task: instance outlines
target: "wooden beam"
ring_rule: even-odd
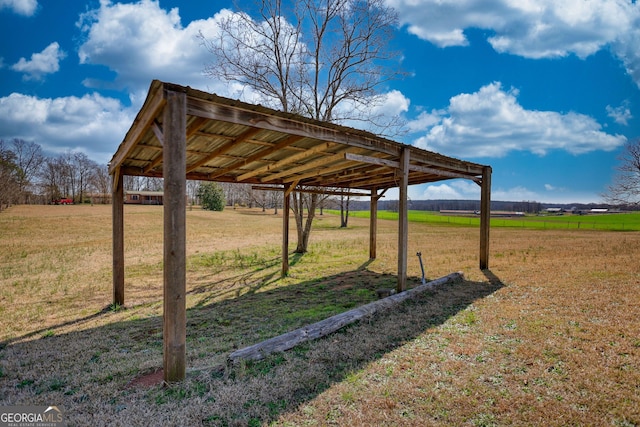
[[[304,151],[287,157],[273,164],[270,164],[253,170],[237,177],[237,181],[242,181],[257,175],[267,172],[279,169],[281,167],[314,155],[331,148],[337,144],[325,142]]]
[[[325,165],[344,160],[344,157],[342,153],[338,153],[309,162],[277,173],[268,175],[259,180],[264,183],[278,179],[283,177],[290,176],[308,171],[311,169],[316,169],[321,168]],[[317,170],[308,175],[313,176],[317,175]],[[300,178],[304,180],[304,177]]]
[[[351,187],[347,181],[340,180],[339,185],[336,181],[335,185],[327,184],[332,180],[327,179],[327,175],[336,174],[343,170],[349,164],[340,164],[315,170],[304,174],[293,175],[293,176],[282,179],[283,182],[290,182],[296,180],[307,180],[310,178],[315,178],[310,181],[317,182],[316,186],[348,187]],[[307,184],[311,186],[315,184]]]
[[[164,381],[168,383],[184,380],[186,371],[186,93],[167,91],[167,103],[164,114],[164,133],[165,137],[163,170],[164,182],[164,280],[163,339],[163,355]]]
[[[408,185],[410,157],[410,151],[407,146],[401,154],[400,163],[400,168],[399,205],[398,210],[399,214],[398,235],[398,273],[397,293],[406,290],[408,251]]]
[[[189,126],[187,130],[186,137],[188,141],[193,134],[197,133],[200,127],[207,120],[203,118],[196,118]],[[158,147],[159,153],[144,170],[145,174],[149,172],[158,166],[163,160],[163,156],[162,147]],[[163,136],[158,124],[154,120],[154,131],[162,146],[163,142],[164,136]],[[161,140],[158,135],[158,131],[160,132]],[[157,132],[156,129],[158,126],[158,130]]]
[[[239,168],[240,167],[245,166],[273,153],[289,146],[304,138],[296,135],[290,135],[269,148],[261,150],[245,159],[242,159],[235,162],[221,170],[210,174],[209,179],[214,179]]]
[[[289,235],[290,203],[290,196],[291,192],[295,186],[286,186],[283,193],[283,228],[282,233],[283,237],[282,244],[282,267],[281,276],[286,277],[289,273]]]
[[[124,237],[124,195],[122,174],[121,173],[121,168],[117,167],[112,176],[112,249],[113,263],[112,267],[113,293],[113,305],[124,306],[124,299]]]
[[[318,124],[309,119],[293,116],[283,117],[282,113],[275,115],[271,112],[260,112],[255,106],[245,105],[248,109],[242,108],[241,102],[234,106],[224,105],[212,99],[215,97],[209,95],[207,100],[192,96],[188,97],[188,114],[201,117],[248,126],[258,127],[291,135],[297,135],[314,139],[368,149],[373,149],[387,154],[398,155],[400,150],[397,143],[368,135],[364,132],[325,123]]]
[[[161,126],[158,122],[157,120],[154,120],[151,125],[151,129],[152,129],[161,146],[165,145],[164,144],[164,137]]]
[[[354,179],[348,182],[350,187],[355,188],[370,188],[374,186],[380,188],[398,187],[399,181],[396,173],[388,170],[383,171],[370,169],[363,172],[361,177],[354,177]]]
[[[376,259],[377,255],[377,221],[378,205],[378,201],[380,197],[377,193],[377,189],[373,188],[371,191],[370,206],[370,232],[369,241],[370,259]]]
[[[242,142],[252,137],[262,130],[261,129],[255,128],[250,128],[235,138],[227,142],[190,166],[187,170],[187,172],[190,172],[210,161],[216,157],[229,151],[233,146]]]
[[[364,197],[370,196],[366,193],[361,193],[350,191],[340,191],[328,189],[299,189],[295,191],[302,193],[317,194],[336,196]],[[281,191],[285,189],[285,188],[277,186],[268,186],[254,185],[251,187],[253,190],[266,191]]]
[[[443,170],[421,165],[409,165],[409,171],[417,172],[450,178],[470,179],[479,183],[480,178],[476,176]],[[391,160],[376,157],[360,155],[351,153],[345,153],[345,159],[378,165],[385,166],[392,168],[399,168],[400,166],[399,162]]]
[[[460,271],[420,285],[407,291],[395,294],[385,298],[336,315],[315,323],[235,351],[229,355],[229,361],[232,365],[242,360],[249,361],[260,360],[274,353],[286,351],[302,343],[326,336],[350,324],[379,312],[389,309],[407,300],[414,298],[427,291],[444,284],[463,280],[464,276]]]
[[[349,152],[344,153],[344,158],[347,160],[355,161],[363,163],[367,163],[382,166],[386,166],[390,168],[397,169],[400,167],[400,163],[398,161],[376,157],[356,154]]]
[[[481,189],[480,226],[480,256],[479,265],[481,270],[488,269],[489,267],[489,252],[490,230],[491,204],[491,178],[492,170],[490,166],[485,166],[483,169],[483,173]]]
[[[132,126],[121,143],[109,164],[109,173],[113,176],[115,168],[121,166],[122,162],[126,159],[152,123],[153,119],[164,106],[166,101],[165,100],[162,82],[154,80],[151,85],[148,96],[143,106],[133,122]]]

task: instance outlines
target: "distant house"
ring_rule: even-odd
[[[563,208],[557,207],[550,207],[546,209],[547,214],[548,213],[561,213],[563,212]]]
[[[124,204],[158,205],[163,205],[163,191],[125,191],[125,197]]]

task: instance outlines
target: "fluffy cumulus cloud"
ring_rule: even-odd
[[[618,107],[612,107],[609,105],[606,106],[607,115],[613,119],[616,123],[627,126],[628,125],[628,121],[632,119],[633,117],[629,108],[627,105],[622,105]]]
[[[0,0],[0,10],[6,8],[12,10],[14,13],[26,16],[32,16],[35,12],[37,8],[38,4],[37,0]]]
[[[45,75],[57,72],[60,68],[59,62],[66,57],[66,53],[61,50],[59,45],[57,42],[53,42],[41,52],[32,54],[29,60],[23,57],[15,64],[11,68],[15,71],[24,73],[24,80],[41,80]]]
[[[186,27],[182,27],[178,8],[167,11],[162,9],[157,1],[145,0],[135,3],[113,3],[107,0],[101,0],[99,8],[83,14],[77,24],[82,32],[84,39],[79,49],[80,63],[104,65],[117,73],[116,84],[120,87],[125,87],[132,91],[147,89],[152,79],[160,79],[220,93],[225,89],[210,86],[217,84],[202,74],[206,64],[210,63],[212,58],[197,37],[200,32],[206,37],[212,37],[217,30],[216,22],[219,17],[230,12],[224,9],[215,16],[206,20],[194,20]],[[88,80],[84,84],[90,87],[98,87],[106,83]]]
[[[18,138],[38,143],[47,151],[55,154],[73,150],[81,150],[96,162],[107,163],[123,138],[135,115],[132,110],[124,108],[119,101],[96,94],[88,94],[82,97],[43,98],[15,93],[0,99],[0,139]]]
[[[334,115],[338,117],[337,122],[343,125],[366,130],[385,136],[393,135],[397,134],[404,123],[401,118],[409,109],[410,101],[403,93],[397,90],[391,90],[363,100],[359,104],[349,100],[341,103]],[[343,120],[342,117],[349,117]]]
[[[582,203],[590,203],[599,200],[599,196],[593,193],[575,192],[568,193],[566,188],[545,184],[541,191],[536,191],[521,185],[509,187],[493,186],[491,196],[492,200],[501,201],[539,201],[547,203],[565,203],[569,202]],[[424,186],[414,186],[417,188],[410,188],[409,192],[411,197],[417,200],[435,200],[439,199],[460,200],[479,200],[480,196],[480,187],[474,183],[463,180],[453,180],[445,183],[431,184]],[[388,196],[392,198],[396,194]]]
[[[480,187],[476,184],[472,182],[464,180],[453,180],[446,183],[427,185],[417,199],[435,200],[439,199],[448,200],[472,200],[480,198]]]
[[[565,114],[549,111],[526,110],[517,102],[518,90],[504,90],[500,83],[492,83],[471,94],[460,94],[451,98],[447,109],[430,113],[409,124],[414,132],[422,131],[426,133],[414,141],[415,145],[422,148],[465,158],[476,157],[502,157],[513,151],[528,151],[542,156],[552,150],[564,150],[573,154],[580,154],[597,150],[612,151],[626,142],[625,136],[607,134],[602,130],[602,126],[591,117],[571,112]]]
[[[481,28],[495,32],[488,40],[496,51],[518,55],[529,58],[553,58],[574,54],[583,59],[606,46],[611,46],[612,51],[622,60],[631,76],[640,86],[640,51],[637,47],[640,43],[640,2],[628,0],[542,0],[532,1],[510,0],[386,0],[398,11],[402,25],[406,25],[409,32],[440,47],[463,46],[469,44],[463,30],[471,28]]]

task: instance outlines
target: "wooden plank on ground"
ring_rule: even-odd
[[[298,329],[233,352],[229,356],[229,362],[233,364],[243,360],[260,360],[271,354],[288,350],[302,343],[328,335],[348,325],[382,310],[388,309],[404,301],[414,297],[436,286],[464,279],[463,273],[456,272],[431,281],[412,289],[402,292],[331,317],[316,323]]]

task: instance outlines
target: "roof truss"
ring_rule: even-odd
[[[126,175],[162,177],[164,140],[163,129],[163,113],[166,103],[166,93],[172,91],[186,93],[186,138],[187,144],[186,175],[188,179],[257,184],[282,185],[296,183],[300,185],[368,190],[397,187],[401,153],[406,147],[409,151],[409,184],[417,184],[456,178],[468,179],[481,183],[483,165],[467,162],[392,141],[370,133],[342,126],[320,122],[225,98],[177,85],[156,81],[152,82],[147,99],[122,143],[110,162],[110,172],[113,176],[117,170]]]

